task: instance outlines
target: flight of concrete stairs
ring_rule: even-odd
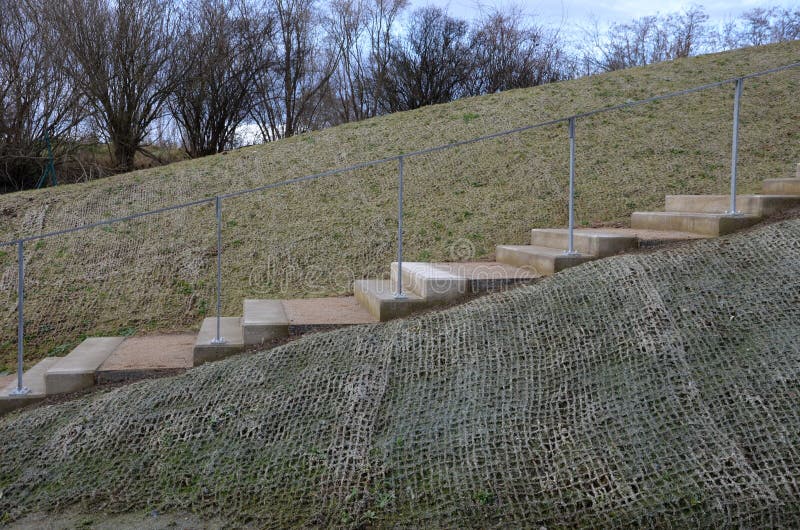
[[[737,197],[737,214],[727,213],[730,197],[726,195],[686,195],[666,196],[664,212],[634,212],[628,229],[579,229],[574,232],[574,254],[568,254],[568,231],[564,229],[532,229],[530,245],[497,245],[494,262],[445,263],[407,262],[402,265],[403,297],[397,297],[398,264],[391,263],[389,280],[357,280],[354,285],[355,298],[353,302],[372,321],[386,321],[431,308],[454,304],[475,295],[511,285],[531,282],[539,278],[588,261],[663,242],[724,235],[747,227],[778,211],[800,205],[800,163],[795,178],[768,179],[763,182],[763,195],[742,195]],[[220,335],[225,338],[225,344],[216,344],[216,318],[206,318],[202,323],[194,348],[194,365],[221,359],[248,349],[257,349],[305,329],[324,329],[366,322],[363,317],[349,321],[346,316],[325,314],[325,298],[316,303],[319,316],[305,319],[302,326],[295,326],[287,311],[287,301],[247,299],[243,304],[243,317],[222,317]],[[124,337],[93,337],[87,339],[66,356],[45,358],[25,372],[22,383],[31,391],[23,396],[12,396],[16,381],[0,391],[0,414],[56,394],[76,392],[94,386],[97,368],[125,341]],[[342,299],[328,299],[339,303]]]

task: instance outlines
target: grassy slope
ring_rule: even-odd
[[[0,241],[151,209],[507,129],[799,61],[800,41],[689,59],[546,86],[471,99],[383,117],[216,156],[57,189],[0,196]],[[26,246],[28,363],[45,353],[64,352],[83,335],[194,327],[213,304],[214,244],[212,207],[201,207]],[[394,252],[396,167],[382,167],[224,202],[224,313],[238,315],[244,296],[279,297],[347,293],[354,278],[384,275]],[[567,129],[562,125],[407,161],[406,172],[406,259],[445,260],[490,254],[497,243],[522,243],[531,227],[561,225],[566,222]],[[580,224],[625,221],[634,209],[660,209],[665,193],[725,193],[729,166],[732,91],[730,87],[633,110],[602,115],[578,122],[577,215]],[[798,134],[800,70],[746,82],[742,114],[740,169],[742,192],[754,192],[764,177],[787,176],[800,155]],[[0,365],[11,366],[15,346],[15,257],[10,247],[0,248]]]
[[[796,218],[741,234],[588,263],[530,286],[482,298],[461,306],[409,319],[309,335],[276,349],[208,364],[177,377],[139,383],[0,418],[0,523],[30,513],[73,509],[86,515],[121,512],[192,512],[202,518],[220,518],[226,528],[248,522],[255,528],[332,527],[359,528],[795,528],[800,517],[800,346],[797,341],[800,283],[800,219]]]

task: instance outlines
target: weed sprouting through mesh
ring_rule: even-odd
[[[529,286],[478,299],[460,307],[405,320],[310,335],[276,349],[206,365],[178,377],[138,383],[69,402],[0,418],[0,511],[7,522],[30,512],[75,508],[83,511],[184,510],[238,524],[280,528],[301,526],[498,527],[794,527],[800,520],[800,346],[796,338],[800,307],[800,220],[791,220],[741,234],[644,254],[632,254],[589,263]]]

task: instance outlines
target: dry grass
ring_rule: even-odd
[[[262,146],[87,183],[0,196],[0,241],[156,208],[495,132],[800,61],[800,41],[688,59],[546,86],[469,99],[329,129]],[[213,312],[215,254],[212,204],[27,245],[27,365],[44,355],[65,352],[85,334],[184,329],[198,325],[202,316]],[[349,293],[353,278],[385,275],[396,247],[396,167],[389,165],[224,201],[224,314],[239,315],[243,297],[296,297]],[[566,224],[567,128],[561,125],[408,160],[406,166],[406,259],[441,260],[490,256],[496,243],[524,243],[530,228]],[[580,121],[577,127],[577,217],[580,225],[626,221],[633,210],[661,209],[665,193],[726,193],[728,185],[733,88],[729,87]],[[741,118],[740,191],[756,192],[763,178],[788,176],[799,159],[800,69],[746,82]],[[16,258],[11,247],[0,247],[0,369],[13,366],[16,330]]]

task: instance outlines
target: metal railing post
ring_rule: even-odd
[[[576,120],[574,116],[569,118],[570,159],[569,164],[569,218],[568,241],[568,248],[564,253],[568,255],[574,255],[578,254],[574,249],[574,203],[575,181],[575,124]]]
[[[24,276],[25,272],[24,261],[24,241],[20,239],[17,243],[18,271],[18,344],[17,367],[17,387],[9,395],[16,396],[28,394],[30,390],[23,386],[23,369],[24,347]]]
[[[213,344],[222,344],[226,343],[225,338],[221,336],[221,254],[221,244],[222,240],[221,233],[221,200],[219,196],[215,196],[216,223],[217,249],[217,255],[216,302],[216,331],[215,338],[210,342]]]
[[[403,251],[403,204],[404,182],[404,156],[399,156],[398,183],[398,235],[397,258],[398,267],[397,270],[397,287],[393,297],[396,299],[403,299],[407,296],[403,293],[402,277]]]
[[[727,213],[733,215],[741,215],[741,212],[737,210],[736,203],[737,170],[738,158],[738,135],[739,123],[740,101],[743,89],[744,78],[737,78],[736,83],[734,100],[733,123],[732,150],[731,163],[730,208]]]

